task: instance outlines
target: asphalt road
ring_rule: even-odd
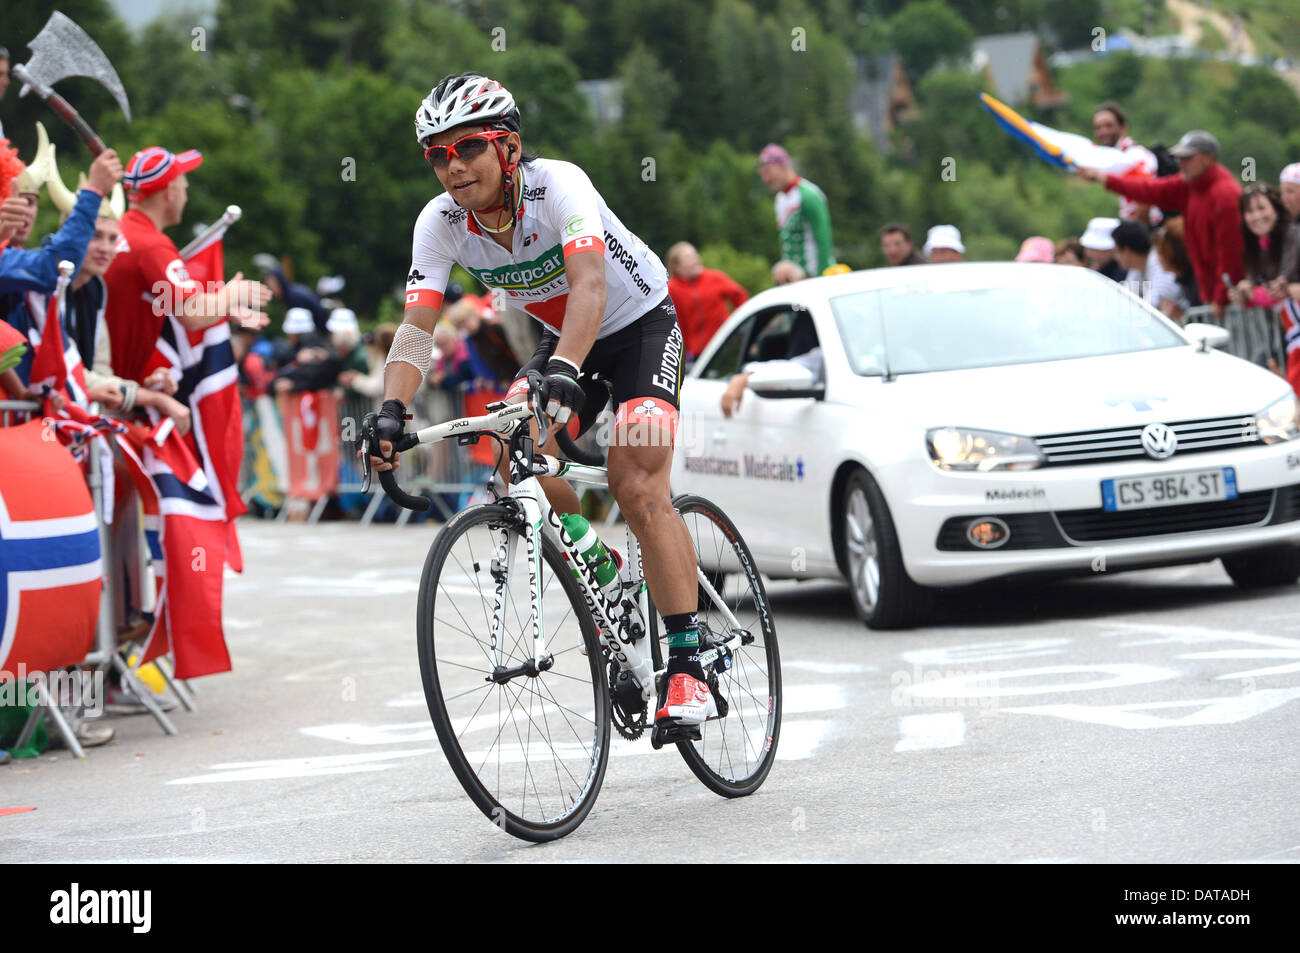
[[[0,808],[23,806],[35,811],[0,816],[0,861],[186,862],[493,861],[614,861],[667,856],[705,842],[715,860],[950,862],[1227,862],[1300,860],[1297,806],[1300,789],[1300,591],[1238,592],[1217,563],[1047,585],[989,587],[942,596],[929,626],[904,633],[870,633],[855,620],[846,587],[828,583],[772,584],[786,689],[780,759],[757,795],[729,802],[706,791],[673,750],[654,752],[646,741],[618,744],[596,807],[577,833],[557,843],[532,847],[499,831],[470,803],[444,762],[424,706],[412,630],[419,573],[434,530],[424,527],[294,526],[247,521],[241,524],[247,572],[227,580],[226,625],[235,671],[199,681],[198,712],[173,714],[182,734],[168,738],[145,716],[112,719],[118,738],[81,763],[60,752],[0,768]]]

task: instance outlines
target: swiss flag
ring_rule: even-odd
[[[287,440],[290,477],[289,495],[295,498],[317,500],[334,492],[338,484],[339,460],[338,407],[332,392],[321,390],[280,395],[280,409]]]
[[[15,427],[0,427],[0,680],[15,677],[20,663],[29,671],[47,671],[81,662],[94,644],[101,586],[101,555],[97,522],[83,472],[68,452],[57,440],[45,439],[45,425],[39,420]]]

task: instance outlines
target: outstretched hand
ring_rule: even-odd
[[[226,304],[225,313],[232,320],[237,322],[241,327],[259,330],[267,326],[270,317],[261,308],[270,301],[272,296],[269,287],[257,281],[243,279],[243,273],[239,271],[223,290]]]

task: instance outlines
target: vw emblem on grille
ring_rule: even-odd
[[[1162,423],[1156,423],[1145,426],[1141,434],[1141,442],[1144,449],[1149,456],[1155,459],[1166,459],[1175,453],[1177,446],[1177,434],[1168,426]]]

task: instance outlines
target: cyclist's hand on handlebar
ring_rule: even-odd
[[[372,425],[378,448],[372,445],[370,449],[371,457],[370,462],[373,469],[378,472],[395,469],[398,465],[398,457],[394,450],[394,445],[403,436],[405,423],[406,411],[402,401],[391,399],[385,401],[378,416],[369,414],[363,422],[363,438]],[[359,457],[364,451],[359,448]]]
[[[536,383],[530,373],[530,396],[534,409],[543,413],[553,425],[563,426],[567,424],[571,416],[576,415],[581,409],[585,400],[585,392],[577,380],[578,372],[569,362],[561,359],[551,358],[540,376],[540,381]],[[557,427],[551,426],[547,428],[547,439]]]

